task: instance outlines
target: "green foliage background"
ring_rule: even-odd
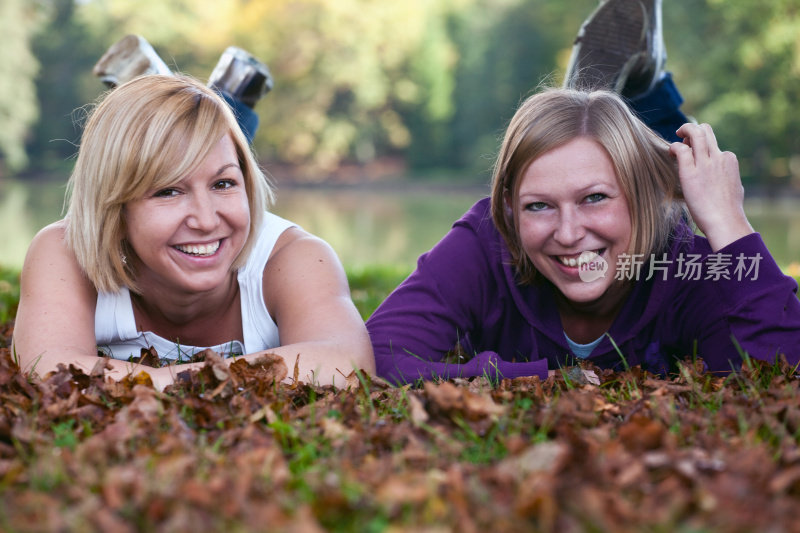
[[[2,0],[0,15],[4,44],[0,49],[0,174],[68,170],[78,142],[83,107],[103,93],[103,87],[91,74],[91,67],[108,46],[127,33],[142,33],[173,68],[205,79],[225,47],[233,44],[247,49],[268,63],[275,78],[275,90],[256,107],[263,123],[254,145],[266,164],[285,165],[306,181],[323,181],[346,165],[366,166],[379,161],[393,161],[409,174],[430,175],[435,169],[476,181],[484,180],[500,133],[519,101],[543,82],[560,83],[577,27],[596,5],[596,0],[339,0],[219,0],[212,2],[145,0]],[[800,115],[793,108],[800,99],[800,7],[796,0],[673,0],[664,3],[665,38],[669,52],[668,65],[686,98],[684,111],[715,126],[721,145],[739,155],[745,179],[775,188],[800,179]]]

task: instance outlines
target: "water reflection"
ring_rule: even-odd
[[[61,217],[64,194],[66,185],[61,182],[38,181],[24,182],[9,180],[0,180],[0,265],[16,268],[21,268],[30,241],[38,230]]]
[[[337,252],[345,265],[356,267],[372,264],[398,264],[413,265],[419,254],[431,248],[472,204],[487,193],[487,188],[475,188],[449,191],[427,189],[405,190],[397,189],[377,191],[355,190],[328,190],[288,189],[278,191],[278,198],[274,212],[296,222],[308,231],[325,239]]]
[[[375,264],[396,264],[412,266],[419,254],[431,248],[472,204],[488,192],[488,188],[426,188],[415,186],[380,190],[334,189],[305,189],[283,188],[278,190],[278,199],[274,212],[293,221],[329,242],[347,266],[354,267]],[[38,229],[60,218],[65,186],[64,182],[22,182],[7,180],[0,183],[0,265],[21,268],[28,244]],[[752,224],[762,235],[779,264],[784,267],[793,262],[800,262],[800,214],[794,202],[770,203],[749,200],[746,208]]]

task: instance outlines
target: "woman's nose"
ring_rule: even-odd
[[[215,229],[218,223],[218,215],[216,205],[211,195],[205,192],[201,192],[192,194],[192,200],[190,203],[190,211],[188,214],[187,224],[194,229],[209,231]]]
[[[565,247],[570,247],[578,243],[585,235],[585,227],[581,215],[574,209],[570,207],[560,209],[556,228],[554,234],[554,239],[561,245]]]

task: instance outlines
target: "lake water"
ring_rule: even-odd
[[[349,188],[279,188],[274,212],[299,224],[305,229],[329,242],[339,255],[344,264],[353,268],[376,264],[405,265],[410,269],[419,255],[433,246],[475,201],[488,193],[488,187],[468,186],[414,186],[363,189]],[[60,218],[65,184],[56,182],[23,182],[5,179],[0,185],[0,265],[17,268],[21,267],[29,241],[41,227]],[[800,262],[800,210],[796,201],[769,202],[752,200],[747,202],[746,210],[753,225],[761,234],[781,267]]]

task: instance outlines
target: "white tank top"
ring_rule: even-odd
[[[234,340],[215,346],[201,347],[180,345],[148,331],[137,331],[129,289],[123,288],[115,293],[98,293],[95,317],[95,332],[98,349],[113,358],[127,360],[131,357],[140,358],[142,348],[154,347],[162,361],[185,361],[198,352],[210,348],[226,357],[251,353],[279,346],[280,340],[277,326],[269,314],[263,298],[263,270],[279,236],[287,229],[297,225],[270,213],[265,213],[256,243],[246,263],[237,273],[240,291],[242,324],[244,343]]]

